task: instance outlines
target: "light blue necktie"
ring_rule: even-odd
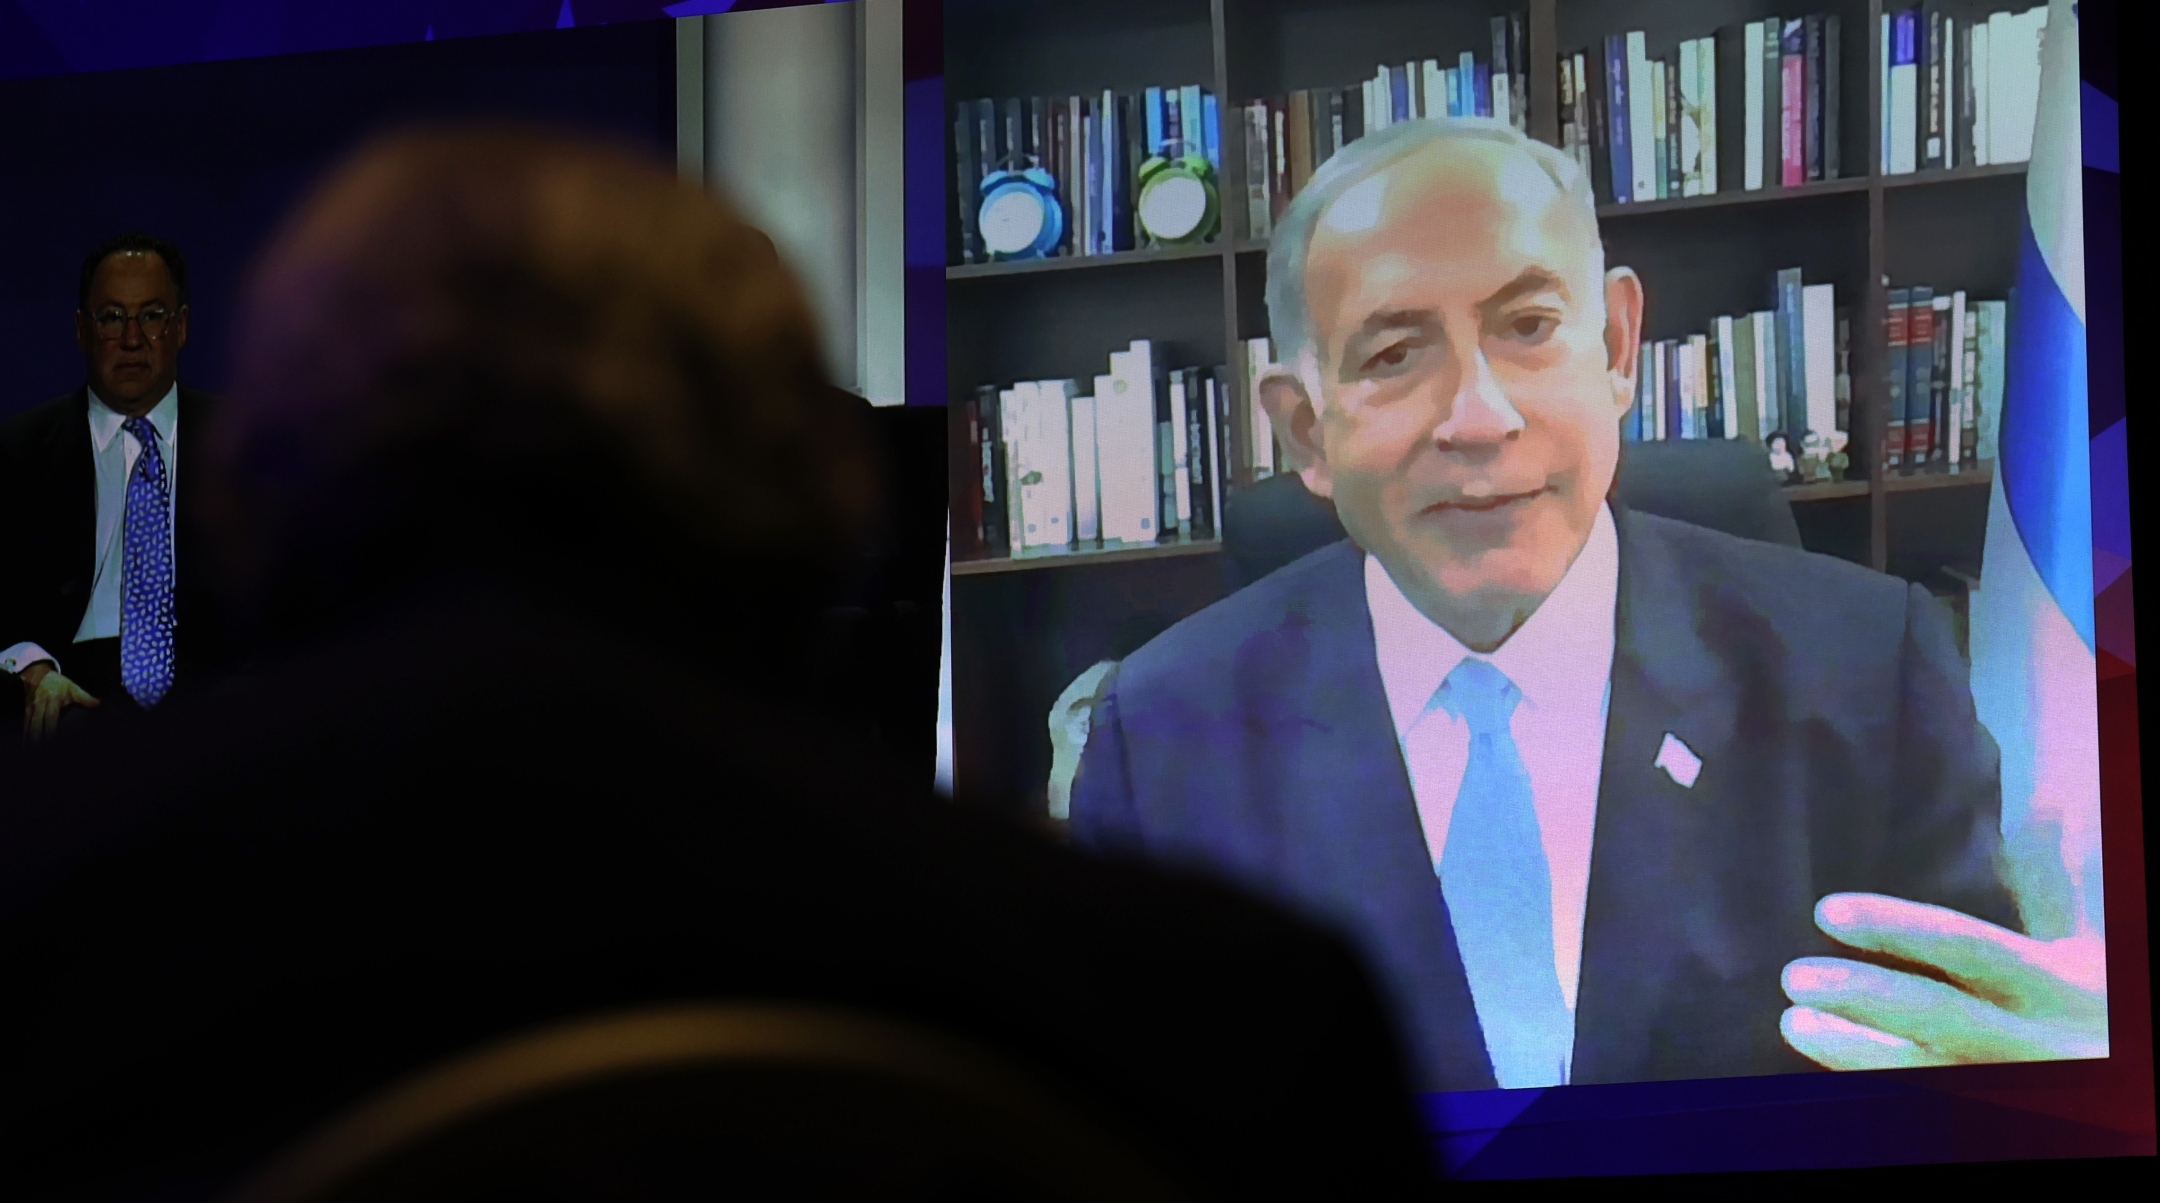
[[[123,525],[123,594],[121,644],[121,674],[123,687],[143,707],[155,706],[173,685],[174,613],[173,537],[168,483],[155,426],[142,417],[127,418],[122,427],[136,439],[141,450],[127,483]]]
[[[1439,870],[1442,889],[1497,1082],[1503,1088],[1540,1087],[1565,1083],[1574,1027],[1555,972],[1549,867],[1542,845],[1529,779],[1509,724],[1521,692],[1500,670],[1487,661],[1466,659],[1441,683],[1432,704],[1465,721],[1471,733],[1469,756],[1450,819]]]

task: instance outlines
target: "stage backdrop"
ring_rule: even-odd
[[[226,387],[235,304],[248,264],[281,216],[325,168],[370,134],[416,121],[474,116],[562,123],[633,144],[672,162],[676,154],[676,48],[673,21],[642,21],[618,25],[430,41],[413,44],[146,69],[0,81],[0,418],[80,385],[83,372],[71,331],[80,259],[103,238],[126,229],[147,229],[175,241],[190,259],[193,339],[182,359],[182,380],[213,391]]]

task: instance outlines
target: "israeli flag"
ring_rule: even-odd
[[[2002,824],[2011,881],[2030,935],[2046,939],[2102,932],[2097,684],[2081,153],[2080,78],[2076,9],[2071,0],[2051,0],[2041,46],[2040,91],[2022,228],[2017,290],[2010,308],[1998,458],[1991,491],[1981,582],[1971,612],[1972,691],[1978,716],[2002,750]]]

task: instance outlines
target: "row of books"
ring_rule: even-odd
[[[2048,11],[2043,5],[2021,13],[1999,12],[1966,21],[1918,6],[1881,16],[1881,49],[1877,66],[1882,97],[1881,172],[1900,175],[1920,170],[2021,162],[2029,159],[2039,93],[2039,46]]]
[[[1799,268],[1778,272],[1773,309],[1716,318],[1703,333],[1642,343],[1634,410],[1622,427],[1628,439],[1742,438],[1765,444],[1783,433],[1788,451],[1796,454],[1811,434],[1828,446],[1842,451],[1850,424],[1849,321],[1839,315],[1833,284],[1805,284]]]
[[[1930,286],[1891,288],[1885,317],[1888,364],[1884,459],[1885,467],[1905,473],[1939,470],[1955,472],[1993,458],[2004,383],[2007,300],[1971,300],[1963,289],[1939,293]]]
[[[963,406],[964,495],[954,518],[956,553],[966,557],[1051,554],[1099,548],[1143,546],[1216,537],[1236,453],[1227,376],[1223,367],[1164,369],[1150,340],[1138,340],[1109,356],[1108,370],[1086,385],[1070,379],[981,386]]]
[[[1252,237],[1264,239],[1314,172],[1338,151],[1361,137],[1400,122],[1429,117],[1483,117],[1506,121],[1527,134],[1529,106],[1524,16],[1519,12],[1491,18],[1491,59],[1481,62],[1472,51],[1462,51],[1453,62],[1431,59],[1379,66],[1372,77],[1352,85],[1295,90],[1286,96],[1252,101],[1243,110],[1248,229]]]
[[[953,126],[961,258],[966,264],[988,261],[978,225],[982,182],[995,172],[1039,167],[1048,174],[1065,218],[1065,236],[1052,253],[1059,256],[1096,255],[1139,248],[1146,238],[1135,219],[1136,180],[1146,159],[1169,148],[1174,153],[1198,150],[1220,172],[1220,118],[1216,96],[1198,85],[1149,87],[1138,93],[1103,92],[1095,96],[977,99],[956,104]]]

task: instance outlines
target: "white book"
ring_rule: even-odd
[[[1986,165],[1992,162],[1991,154],[1989,112],[1991,54],[1989,41],[1992,24],[1990,20],[1975,23],[1972,32],[1969,63],[1974,99],[1972,140],[1975,165]]]
[[[1697,60],[1699,76],[1702,193],[1715,194],[1719,189],[1717,58],[1715,38],[1705,37],[1698,40]]]
[[[1962,450],[1962,433],[1965,403],[1965,350],[1968,325],[1970,321],[1966,291],[1957,289],[1952,295],[1950,307],[1949,374],[1944,436],[1946,461],[1950,471],[1958,471]]]
[[[2004,372],[2007,317],[2007,302],[2000,300],[1978,301],[1979,385],[1977,401],[1975,451],[1980,460],[1994,460],[1998,454],[1999,429],[2005,381]]]
[[[1957,32],[1955,19],[1946,15],[1942,22],[1943,35],[1941,80],[1944,91],[1944,130],[1942,152],[1943,165],[1947,169],[1961,166],[1956,157],[1958,140],[1956,136],[1957,122],[1956,112],[1959,90],[1957,84]]]
[[[1444,71],[1437,60],[1427,59],[1420,64],[1423,105],[1416,115],[1422,117],[1446,117],[1449,111],[1447,99],[1453,95],[1454,75],[1452,71]]]
[[[2029,160],[2038,97],[2039,39],[2047,15],[2044,8],[2022,13],[1996,13],[1990,18],[1990,162],[2005,164]]]
[[[1679,152],[1682,159],[1681,170],[1684,196],[1697,196],[1703,192],[1702,165],[1703,141],[1700,123],[1702,100],[1700,85],[1699,43],[1694,40],[1683,40],[1678,47],[1678,89],[1680,101],[1679,128]]]
[[[1834,284],[1803,285],[1802,294],[1802,313],[1804,354],[1803,379],[1807,431],[1828,438],[1836,429],[1835,377],[1836,373]]]
[[[1720,388],[1720,417],[1724,438],[1735,439],[1740,435],[1739,425],[1736,367],[1735,320],[1730,316],[1719,316],[1714,323],[1717,334],[1718,360],[1716,367]]]
[[[1651,65],[1647,56],[1645,36],[1642,31],[1630,31],[1626,38],[1626,64],[1629,101],[1630,142],[1632,165],[1632,199],[1639,201],[1654,199],[1658,194],[1653,137],[1662,136],[1662,132],[1654,127]]]
[[[1579,115],[1577,150],[1579,165],[1587,178],[1593,170],[1593,149],[1591,145],[1591,130],[1588,122],[1581,119],[1580,114],[1588,112],[1587,87],[1587,53],[1578,51],[1572,58],[1572,72],[1575,94],[1578,98]]]
[[[2022,162],[2030,161],[2037,117],[2041,77],[2040,49],[2048,14],[2048,8],[2036,7],[2021,15],[2021,31],[2016,49],[2018,107],[2013,115],[2011,156],[2005,161]]]
[[[1181,536],[1190,536],[1192,517],[1190,483],[1190,455],[1188,419],[1187,376],[1182,372],[1171,372],[1168,379],[1169,419],[1168,440],[1178,531]]]
[[[1385,128],[1392,123],[1391,89],[1386,68],[1383,64],[1377,71],[1373,82],[1374,104],[1370,112],[1378,116],[1377,126],[1369,126],[1368,129]]]
[[[1252,477],[1256,480],[1272,476],[1275,471],[1275,450],[1271,422],[1260,397],[1259,379],[1264,369],[1273,363],[1271,340],[1264,336],[1246,340],[1246,396],[1248,404]]]
[[[1148,377],[1143,364],[1131,349],[1110,354],[1110,374],[1095,379],[1104,539],[1130,545],[1156,543],[1159,488],[1155,451],[1156,433],[1153,397],[1146,388]]]
[[[1022,411],[1020,492],[1026,516],[1023,543],[1027,548],[1068,549],[1072,540],[1070,421],[1067,397],[1052,380],[1016,384]]]
[[[1668,428],[1668,362],[1661,342],[1653,342],[1649,344],[1651,353],[1653,424],[1656,439],[1663,440],[1673,436]]]
[[[1916,172],[1919,160],[1919,66],[1915,63],[1894,64],[1889,68],[1888,119],[1890,134],[1890,175]]]
[[[1094,545],[1101,537],[1100,482],[1098,456],[1097,409],[1094,395],[1074,396],[1070,402],[1070,441],[1075,539],[1082,545]]]
[[[1462,82],[1459,69],[1450,67],[1437,69],[1436,87],[1429,88],[1426,94],[1429,115],[1442,118],[1458,115],[1454,110],[1460,107],[1453,101]]]
[[[1491,95],[1490,109],[1495,119],[1512,124],[1510,86],[1508,73],[1492,72],[1489,78],[1489,84]]]
[[[1758,310],[1750,324],[1754,345],[1755,387],[1758,427],[1764,440],[1779,427],[1775,398],[1777,382],[1775,374],[1774,312]]]
[[[1879,106],[1878,151],[1878,172],[1886,175],[1892,173],[1894,124],[1892,116],[1891,70],[1892,42],[1894,34],[1894,23],[1892,15],[1886,12],[1880,16],[1878,44],[1878,87],[1881,100]]]
[[[1650,60],[1648,74],[1651,90],[1651,128],[1658,143],[1652,145],[1653,168],[1651,197],[1661,199],[1673,195],[1670,182],[1671,168],[1669,157],[1679,149],[1666,141],[1665,134],[1673,125],[1673,115],[1668,112],[1668,95],[1667,62],[1662,59]],[[1665,145],[1668,160],[1663,171],[1657,170],[1656,155],[1658,145]]]
[[[1759,190],[1764,187],[1763,99],[1763,27],[1761,22],[1749,22],[1742,29],[1744,131],[1743,136],[1743,186],[1745,190]]]
[[[1025,502],[1020,487],[1020,480],[1024,473],[1022,450],[1025,443],[1022,430],[1026,415],[1020,386],[1000,391],[1000,430],[1006,453],[1005,491],[1011,546],[1016,554],[1028,546]]]

